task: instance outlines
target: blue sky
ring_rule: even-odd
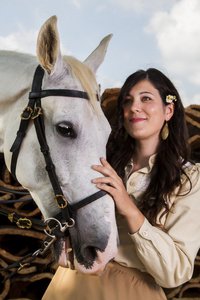
[[[174,82],[180,93],[185,107],[191,104],[200,104],[200,0],[194,0],[81,0],[0,0],[1,7],[0,14],[0,49],[15,50],[35,54],[37,35],[42,24],[51,16],[55,14],[58,18],[58,27],[61,43],[62,53],[72,55],[83,61],[96,47],[103,37],[111,33],[113,34],[105,59],[97,73],[97,80],[101,84],[103,92],[106,88],[120,87],[128,76],[136,70],[154,67],[162,71]]]

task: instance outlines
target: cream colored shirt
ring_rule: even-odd
[[[151,225],[146,218],[138,232],[134,234],[129,234],[127,225],[125,219],[121,216],[117,216],[120,244],[118,254],[114,260],[125,266],[137,268],[152,275],[158,284],[166,288],[171,288],[180,285],[189,280],[192,276],[195,258],[200,246],[200,164],[192,165],[189,162],[185,167],[185,171],[189,177],[192,183],[192,190],[186,196],[176,196],[177,190],[175,190],[174,196],[170,198],[170,205],[173,205],[171,212],[164,216],[161,222],[167,231],[167,233]],[[126,169],[126,186],[128,194],[136,205],[140,196],[147,187],[150,180],[150,173],[156,156],[152,156],[149,161],[149,166],[141,169],[129,175],[132,169],[132,165],[128,165]],[[189,181],[185,175],[182,175],[182,189],[180,194],[183,195],[189,191],[190,186]]]

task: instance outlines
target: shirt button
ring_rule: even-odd
[[[148,236],[148,232],[147,231],[143,231],[142,234],[145,238],[146,237]]]

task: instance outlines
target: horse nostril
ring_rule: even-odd
[[[97,253],[96,251],[97,249],[95,247],[91,246],[87,246],[83,249],[82,253],[84,260],[87,261],[88,264],[93,264],[93,263],[97,257]]]

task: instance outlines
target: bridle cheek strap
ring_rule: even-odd
[[[41,104],[41,98],[49,96],[60,96],[82,98],[87,100],[90,98],[86,92],[74,90],[66,90],[62,89],[58,90],[55,89],[51,90],[42,90],[42,82],[44,74],[43,68],[39,65],[35,72],[31,91],[29,95],[29,101],[27,107],[23,111],[21,115],[21,120],[17,136],[10,150],[12,152],[11,167],[11,171],[12,175],[16,178],[16,166],[21,144],[26,134],[26,131],[30,120],[34,121],[37,137],[40,145],[41,151],[44,157],[46,165],[46,170],[48,173],[51,184],[54,191],[55,197],[55,201],[57,205],[61,211],[61,215],[59,213],[59,219],[62,215],[62,219],[69,224],[75,221],[72,219],[77,209],[79,209],[84,206],[108,194],[105,191],[101,190],[75,204],[70,206],[68,202],[64,196],[58,180],[54,165],[51,158],[49,148],[46,139],[44,122],[42,109]]]

